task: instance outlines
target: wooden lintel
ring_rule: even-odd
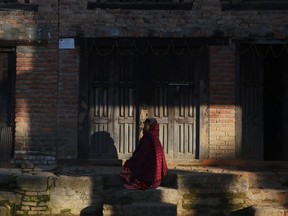
[[[140,46],[141,47],[145,47],[151,45],[154,47],[167,47],[170,43],[170,46],[173,42],[173,46],[178,47],[183,47],[187,46],[187,44],[192,47],[206,46],[213,45],[228,45],[229,43],[229,39],[227,38],[160,38],[152,37],[132,38],[128,37],[110,38],[106,38],[102,37],[104,38],[77,38],[76,42],[81,45],[98,46],[105,47],[109,47],[113,46],[113,44],[117,42],[117,45],[121,47],[130,47],[135,45],[135,44]]]
[[[0,11],[3,10],[1,11],[6,10],[4,11],[11,10],[15,10],[32,11],[37,12],[38,10],[38,4],[28,3],[30,4],[26,3],[25,4],[23,3],[7,3],[3,4],[0,4]]]
[[[162,3],[136,2],[88,2],[87,9],[98,9],[96,8],[105,9],[117,9],[136,10],[191,10],[193,5],[193,3],[172,3],[174,2],[168,3]]]
[[[1,47],[5,47],[22,46],[42,46],[47,44],[48,43],[47,40],[43,40],[39,41],[35,40],[29,41],[31,40],[0,40],[0,45]]]

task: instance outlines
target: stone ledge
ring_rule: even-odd
[[[48,187],[48,178],[45,176],[34,175],[30,175],[26,174],[28,175],[22,175],[17,177],[17,185],[20,190],[25,191],[36,191],[34,192],[46,191]]]
[[[230,216],[257,216],[255,215],[264,216],[269,216],[273,215],[278,216],[284,216],[288,215],[288,211],[287,207],[278,205],[275,206],[271,205],[272,206],[253,206],[236,211],[231,213]]]
[[[157,202],[152,203],[142,202],[137,202],[130,205],[122,205],[118,204],[112,205],[108,204],[104,204],[103,209],[103,216],[124,215],[130,216],[135,215],[158,215],[173,216],[177,215],[177,206],[173,204]]]
[[[9,216],[10,215],[9,208],[10,207],[5,206],[0,204],[0,215],[3,216],[1,215],[5,216],[8,215]]]
[[[14,192],[10,192],[0,191],[0,205],[1,203],[1,202],[6,201],[10,203],[17,204],[17,205],[21,203],[21,195],[15,194]]]
[[[122,160],[118,159],[81,159],[59,159],[57,162],[58,166],[60,167],[62,166],[69,167],[77,165],[78,166],[84,166],[88,167],[91,166],[98,166],[102,165],[109,166],[122,166]]]
[[[177,189],[172,189],[161,187],[156,188],[158,189],[136,190],[129,190],[118,188],[109,189],[105,190],[104,195],[104,203],[109,204],[119,204],[126,205],[131,204],[135,202],[146,202],[161,203],[161,202],[173,204],[177,204],[177,203],[181,198]]]

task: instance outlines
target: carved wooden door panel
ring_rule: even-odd
[[[134,80],[133,57],[132,55],[124,56],[115,53],[107,56],[92,56],[90,62],[90,103],[90,119],[90,129],[89,157],[97,159],[101,158],[110,159],[120,158],[122,159],[130,157],[135,148],[135,117],[134,94]]]
[[[174,105],[175,109],[174,120],[174,157],[176,158],[187,159],[185,158],[195,159],[196,153],[196,114],[197,102],[195,84],[195,77],[197,74],[194,67],[195,61],[192,60],[191,56],[183,56],[177,59],[178,72],[174,74],[174,79],[176,83],[174,85],[175,104]]]
[[[89,67],[89,76],[90,74],[89,83],[90,91],[89,110],[89,118],[90,122],[89,127],[90,134],[89,135],[89,158],[102,158],[109,159],[116,157],[114,148],[113,129],[113,89],[111,83],[111,77],[113,77],[114,71],[114,65],[113,58],[109,57],[95,56],[90,56]]]
[[[168,73],[170,65],[168,61],[172,59],[168,56],[160,58],[154,57],[156,56],[151,55],[149,59],[150,65],[149,70],[151,74],[150,77],[153,77],[149,84],[149,91],[150,97],[149,116],[155,117],[159,124],[159,137],[163,147],[165,153],[167,158],[173,158],[173,141],[174,137],[173,130],[173,105],[171,104],[173,95],[172,89],[169,86],[171,74]]]
[[[170,55],[159,59],[154,57],[154,63],[151,71],[154,77],[151,94],[152,100],[150,111],[150,114],[158,119],[160,127],[160,138],[165,152],[168,158],[181,159],[196,159],[196,117],[197,101],[194,82],[197,74],[194,67],[195,61],[191,55],[183,55],[179,56],[175,55]]]
[[[208,54],[204,54],[203,58],[198,56],[194,56],[188,53],[178,55],[172,52],[167,55],[161,57],[157,56],[151,51],[144,54],[135,53],[126,55],[114,52],[104,56],[97,54],[91,54],[88,61],[88,81],[89,104],[88,137],[88,142],[85,141],[85,133],[80,137],[80,141],[83,146],[78,149],[82,150],[85,157],[85,152],[89,151],[88,157],[97,159],[101,158],[110,159],[116,158],[125,159],[129,158],[134,150],[139,140],[139,133],[141,129],[141,121],[140,116],[143,106],[150,116],[157,118],[160,128],[160,137],[167,159],[196,159],[199,153],[199,124],[199,101],[200,83],[204,81],[204,73],[206,77],[207,68]],[[82,131],[85,131],[85,125],[84,125]],[[203,76],[201,81],[199,76]],[[85,83],[80,84],[85,87]],[[85,143],[89,145],[85,147]]]
[[[135,76],[136,70],[134,67],[134,55],[119,55],[119,54],[115,56],[115,65],[118,66],[114,68],[114,81],[115,85],[114,96],[114,138],[119,158],[126,159],[130,157],[132,153],[135,149],[136,143],[136,133],[135,122],[136,120],[135,115],[136,115],[134,98],[135,100]]]

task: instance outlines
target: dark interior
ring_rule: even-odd
[[[285,122],[285,108],[284,110],[285,102],[285,86],[287,86],[287,81],[286,81],[284,72],[287,72],[287,54],[280,57],[274,55],[270,55],[264,59],[264,72],[263,76],[264,82],[263,88],[264,92],[263,98],[264,116],[264,160],[268,161],[275,160],[285,160],[285,150],[284,146],[285,140],[284,126]]]

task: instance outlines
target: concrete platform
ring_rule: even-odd
[[[260,164],[251,167],[241,166],[236,168],[234,164],[216,165],[213,161],[213,165],[201,164],[196,165],[188,164],[178,164],[177,167],[171,168],[159,188],[146,190],[127,190],[123,188],[122,181],[119,177],[121,166],[86,164],[79,165],[71,164],[66,164],[56,167],[33,167],[22,169],[0,169],[0,197],[3,202],[0,206],[1,211],[9,211],[13,216],[34,215],[46,215],[57,216],[61,215],[86,216],[117,215],[121,216],[130,215],[143,215],[191,216],[238,215],[287,216],[288,192],[288,170],[276,163],[265,164],[265,170]]]

